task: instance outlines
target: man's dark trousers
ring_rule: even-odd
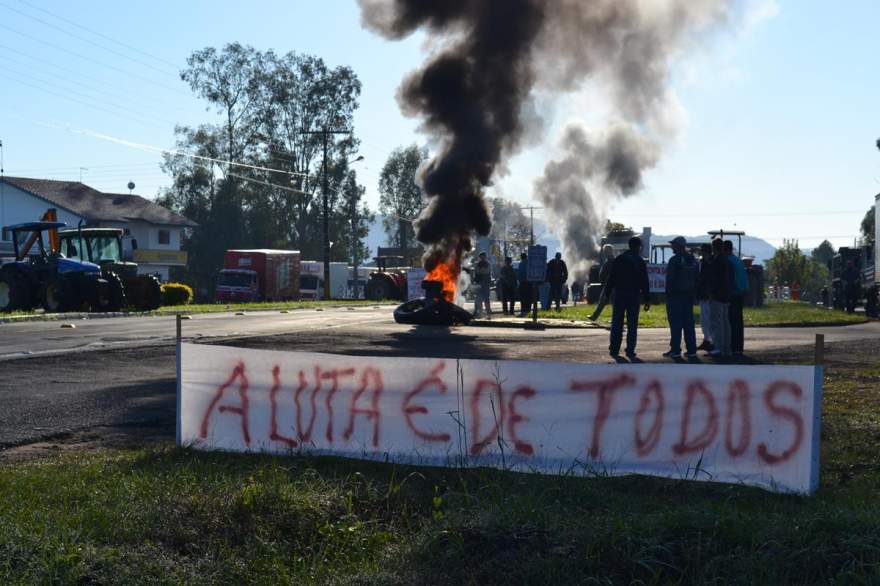
[[[695,354],[697,349],[696,344],[695,327],[693,310],[694,302],[693,295],[672,293],[668,295],[666,304],[671,333],[670,348],[673,353],[681,353],[681,345],[682,331],[684,334],[685,346],[688,353]]]
[[[521,309],[521,313],[524,315],[528,314],[531,307],[532,295],[531,283],[527,281],[519,284],[519,294]]]
[[[499,287],[501,291],[502,305],[503,313],[506,314],[508,313],[513,314],[515,311],[515,287],[501,284]]]
[[[613,295],[612,320],[609,351],[614,355],[618,355],[621,345],[624,316],[626,312],[627,330],[626,355],[635,354],[637,339],[638,320],[640,305],[638,291],[615,290]]]
[[[550,281],[550,304],[555,303],[557,311],[560,307],[562,293],[562,282],[556,282]]]
[[[731,296],[731,300],[728,311],[728,318],[730,323],[731,333],[731,351],[734,353],[743,353],[744,349],[744,321],[743,316],[744,296],[735,294]]]

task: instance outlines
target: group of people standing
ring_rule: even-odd
[[[682,337],[687,358],[695,358],[699,349],[705,350],[710,356],[723,357],[742,355],[744,348],[743,305],[748,289],[747,273],[741,259],[734,254],[732,241],[717,238],[701,246],[699,259],[689,252],[686,238],[679,236],[669,242],[674,253],[667,265],[665,290],[667,315],[670,328],[670,349],[663,355],[672,358],[682,358]],[[606,304],[612,303],[612,318],[609,351],[612,357],[619,357],[623,336],[624,320],[627,328],[625,355],[631,359],[635,358],[640,307],[646,311],[650,310],[650,290],[646,261],[641,257],[642,241],[638,236],[628,241],[628,250],[614,258],[614,249],[607,245],[602,252],[604,261],[599,273],[603,288],[598,307],[590,318],[596,320]],[[700,307],[700,320],[703,342],[697,347],[695,327],[694,306],[698,302]]]
[[[516,299],[520,301],[520,317],[525,317],[533,307],[533,284],[528,279],[528,255],[522,252],[518,266],[514,269],[512,257],[505,257],[503,266],[501,268],[497,285],[498,296],[501,302],[503,315],[514,315]],[[474,278],[477,289],[475,308],[475,315],[491,315],[490,296],[492,282],[490,265],[485,252],[481,252],[474,266]],[[561,257],[561,253],[557,252],[554,258],[547,263],[545,277],[550,286],[550,302],[555,304],[557,311],[561,309],[562,290],[569,276],[566,264]]]

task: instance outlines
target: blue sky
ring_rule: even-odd
[[[296,1],[134,1],[84,0],[76,2],[0,0],[0,140],[4,142],[6,174],[79,179],[81,166],[83,181],[103,190],[124,192],[132,179],[138,193],[152,197],[167,180],[158,168],[159,156],[76,132],[83,129],[165,149],[173,146],[173,124],[196,124],[212,119],[176,75],[191,50],[236,41],[279,52],[294,51],[319,55],[330,64],[353,66],[364,86],[356,126],[365,159],[357,168],[375,207],[378,173],[389,152],[398,145],[425,141],[416,131],[418,122],[401,116],[393,95],[402,76],[423,61],[421,36],[391,44],[361,29],[357,5],[350,0]],[[833,4],[816,0],[744,0],[745,20],[717,34],[675,66],[672,84],[684,109],[684,124],[676,142],[668,148],[660,165],[647,175],[643,192],[615,206],[611,217],[636,227],[652,226],[657,233],[697,234],[720,227],[741,229],[777,244],[785,237],[796,237],[808,248],[827,236],[839,247],[857,236],[859,220],[880,190],[880,153],[872,146],[880,134],[880,77],[878,73],[880,1],[852,0]],[[589,90],[559,102],[545,117],[548,123],[542,143],[511,160],[510,174],[498,180],[498,192],[523,203],[531,201],[531,183],[541,171],[565,121],[590,117],[591,108],[603,109]]]

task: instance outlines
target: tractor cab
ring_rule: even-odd
[[[117,228],[83,228],[79,229],[63,230],[58,233],[60,243],[59,251],[68,258],[88,261],[99,266],[105,272],[113,272],[123,279],[133,277],[137,274],[138,264],[131,262],[124,262],[123,257],[122,237],[123,231]]]
[[[46,221],[41,221],[13,225],[2,228],[7,238],[12,240],[15,259],[15,264],[36,266],[51,265],[60,273],[78,272],[89,273],[100,272],[100,268],[95,264],[77,259],[67,258],[58,249],[58,229],[66,226],[64,222]]]

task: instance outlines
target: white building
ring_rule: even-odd
[[[133,250],[132,259],[139,264],[139,273],[158,274],[163,281],[169,280],[171,266],[186,266],[186,252],[181,250],[182,235],[185,229],[196,226],[192,221],[137,195],[102,193],[80,182],[10,177],[1,177],[0,182],[0,227],[39,220],[48,208],[56,208],[58,221],[65,222],[70,227],[77,227],[82,222],[83,227],[115,227],[124,230],[124,249],[128,252]],[[0,256],[11,256],[12,242],[4,239],[4,234],[0,239]]]

